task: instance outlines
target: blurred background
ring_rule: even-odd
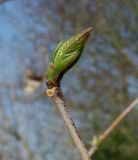
[[[71,106],[70,111],[73,118],[79,130],[86,147],[90,147],[92,137],[103,132],[117,116],[122,111],[138,96],[138,0],[118,0],[114,1],[106,0],[47,0],[0,0],[0,160],[63,160],[67,159],[76,160],[80,159],[78,152],[74,146],[70,137],[56,108],[44,94],[46,86],[42,78],[45,73],[54,49],[61,40],[65,40],[77,33],[89,27],[93,26],[93,33],[88,43],[80,60],[74,68],[67,73],[62,81],[62,86],[67,102]],[[92,159],[99,160],[125,160],[138,160],[138,108],[136,107],[119,127],[114,132],[100,147]]]

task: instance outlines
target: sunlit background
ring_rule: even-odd
[[[56,108],[48,98],[44,94],[46,86],[44,81],[40,78],[44,75],[53,51],[56,46],[61,40],[65,40],[77,33],[89,27],[93,27],[93,33],[88,43],[80,60],[75,67],[66,74],[62,82],[62,87],[67,101],[70,106],[70,112],[79,130],[86,147],[90,147],[92,136],[102,133],[123,109],[138,96],[138,0],[118,0],[114,1],[108,0],[31,0],[0,0],[0,160],[80,160],[79,155],[70,138]],[[102,145],[92,159],[99,160],[138,160],[138,108],[135,108],[124,121]]]

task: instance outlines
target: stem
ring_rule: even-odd
[[[90,150],[89,151],[89,156],[92,156],[98,148],[99,144],[101,144],[101,142],[102,142],[111,134],[114,129],[116,129],[116,128],[125,118],[129,113],[138,103],[138,98],[136,98],[122,113],[116,118],[110,126],[106,129],[104,133],[100,135],[98,139],[98,143],[92,146]]]
[[[73,140],[73,141],[77,148],[79,152],[82,159],[83,160],[90,160],[89,157],[88,153],[80,137],[76,127],[73,121],[69,115],[68,108],[68,107],[64,100],[62,92],[60,88],[57,88],[54,93],[52,97],[52,99],[54,103],[58,109],[62,117],[69,132]]]
[[[98,145],[94,145],[89,149],[88,153],[90,158],[91,157],[92,157],[93,154],[97,151],[98,147]]]

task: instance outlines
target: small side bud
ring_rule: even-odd
[[[58,87],[54,87],[50,89],[46,89],[46,95],[49,97],[53,97],[56,91],[57,89],[58,91]]]

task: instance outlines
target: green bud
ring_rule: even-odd
[[[87,41],[90,35],[92,28],[89,28],[74,36],[68,40],[64,42],[60,42],[56,49],[55,50],[53,56],[52,61],[48,69],[47,75],[46,76],[46,80],[48,88],[59,87],[60,85],[61,78],[63,77],[64,73],[68,71],[77,61],[81,55]]]

